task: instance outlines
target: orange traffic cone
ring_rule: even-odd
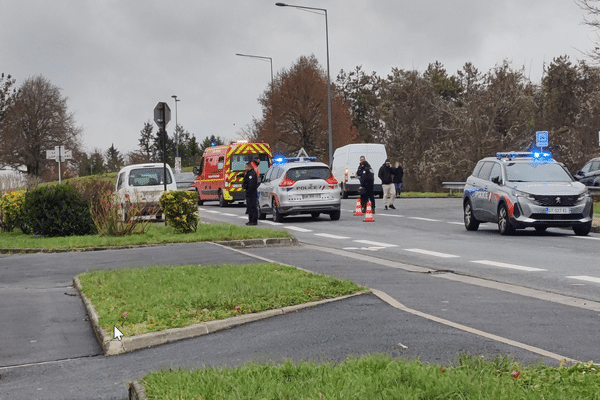
[[[364,222],[374,222],[372,211],[370,199],[367,203],[366,211],[365,215]]]
[[[357,216],[361,216],[363,215],[362,208],[361,204],[360,197],[357,199],[356,207],[354,215]]]

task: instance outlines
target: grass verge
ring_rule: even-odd
[[[600,395],[600,379],[597,368],[592,363],[580,364],[569,367],[549,367],[541,364],[523,368],[513,360],[506,358],[484,360],[479,357],[462,357],[455,366],[445,367],[413,360],[396,359],[386,355],[369,355],[359,358],[350,358],[338,364],[287,361],[281,364],[248,365],[236,368],[207,368],[193,371],[175,370],[152,373],[142,379],[148,399],[335,399],[487,399],[598,399]]]
[[[13,232],[0,232],[0,248],[5,249],[42,249],[46,250],[91,248],[121,246],[126,246],[211,241],[239,240],[261,238],[279,238],[294,237],[288,231],[223,224],[199,224],[197,232],[181,234],[176,232],[172,227],[156,224],[151,224],[147,232],[143,234],[135,234],[117,237],[95,235],[60,237],[45,237],[22,234],[18,229]]]
[[[127,336],[187,326],[192,324],[274,309],[356,293],[366,289],[350,281],[324,276],[277,264],[262,263],[254,264],[207,266],[192,265],[172,267],[158,266],[135,269],[128,269],[88,272],[79,276],[83,291],[93,304],[99,316],[99,325],[111,333],[115,325]]]

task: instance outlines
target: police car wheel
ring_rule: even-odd
[[[283,218],[283,216],[280,212],[275,201],[273,201],[272,206],[273,221],[276,222],[282,222]]]
[[[515,233],[515,228],[511,223],[509,217],[507,206],[503,204],[499,207],[498,214],[498,228],[501,235],[509,235]]]
[[[261,207],[258,201],[257,204],[257,211],[258,219],[261,220],[265,220],[266,218],[266,214],[262,212]]]
[[[468,200],[467,200],[464,205],[464,222],[465,226],[468,231],[476,231],[479,227],[480,223],[473,215],[472,205],[470,201]]]
[[[592,222],[581,225],[577,225],[573,226],[573,230],[576,235],[579,236],[587,236],[591,230],[592,224],[590,223]]]
[[[330,219],[334,221],[339,220],[341,215],[341,211],[339,210],[338,210],[330,213]]]

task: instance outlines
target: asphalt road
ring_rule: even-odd
[[[0,256],[0,399],[124,399],[127,395],[127,383],[157,369],[240,365],[247,362],[281,361],[285,359],[338,361],[353,355],[380,352],[419,358],[424,361],[451,364],[462,354],[501,355],[508,354],[525,363],[543,362],[556,365],[562,357],[584,361],[600,359],[597,336],[600,305],[591,301],[592,295],[570,298],[557,296],[558,291],[596,294],[599,285],[587,281],[580,286],[561,288],[566,279],[558,261],[544,271],[527,271],[502,267],[497,271],[489,266],[474,268],[468,254],[477,259],[507,256],[514,251],[551,259],[547,252],[567,249],[577,261],[570,268],[577,268],[580,258],[576,248],[583,240],[573,239],[571,233],[556,230],[543,235],[525,233],[506,239],[485,228],[480,232],[467,232],[459,225],[461,214],[454,211],[455,199],[427,201],[400,199],[396,217],[378,210],[374,223],[365,223],[346,210],[339,221],[294,217],[277,226],[261,221],[261,225],[291,230],[305,245],[296,247],[251,249],[241,252],[206,243],[152,247],[114,251]],[[73,275],[89,270],[157,265],[244,263],[257,261],[257,257],[293,265],[318,272],[350,279],[389,295],[387,302],[373,295],[365,295],[242,326],[213,334],[118,356],[103,357],[93,334],[82,303],[71,287]],[[243,207],[217,208],[209,204],[201,209],[202,218],[244,224]],[[442,257],[406,249],[420,249],[459,257]],[[524,287],[558,289],[549,291],[526,291]],[[582,268],[594,269],[583,256]],[[471,268],[467,277],[459,268]],[[468,276],[487,278],[478,280]]]

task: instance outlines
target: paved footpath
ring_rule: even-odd
[[[338,361],[354,355],[380,352],[419,358],[424,361],[451,364],[462,354],[502,355],[508,354],[525,363],[544,362],[558,365],[557,355],[581,360],[600,359],[600,347],[589,342],[597,333],[597,312],[442,278],[436,275],[384,266],[367,259],[351,258],[302,246],[250,249],[239,251],[208,243],[197,243],[108,251],[0,256],[0,395],[0,399],[126,399],[128,382],[139,379],[149,372],[169,368],[199,368],[207,366],[233,366],[251,362],[280,361],[284,359]],[[257,263],[257,256],[319,272],[351,279],[391,296],[387,302],[371,293],[256,322],[208,335],[117,356],[103,356],[92,330],[82,303],[72,286],[72,277],[89,270],[158,265]]]

